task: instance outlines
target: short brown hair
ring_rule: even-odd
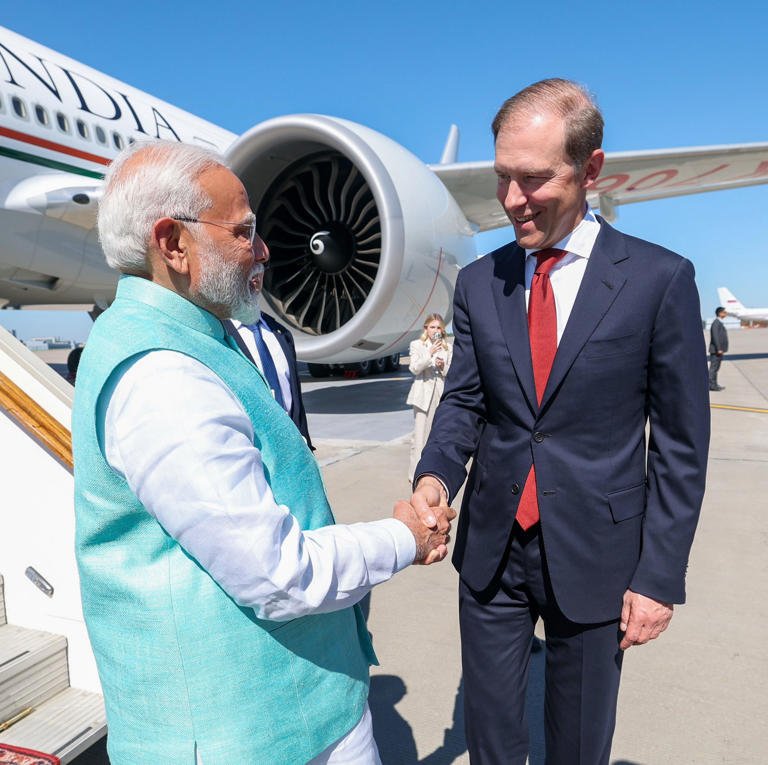
[[[583,167],[594,150],[601,148],[603,135],[603,117],[591,94],[582,86],[575,82],[559,78],[552,78],[537,82],[525,88],[505,101],[497,113],[492,123],[492,130],[495,142],[501,129],[508,121],[518,115],[528,113],[537,108],[543,108],[563,118],[566,122],[565,150],[567,155],[577,167]]]

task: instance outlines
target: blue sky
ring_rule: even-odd
[[[120,6],[87,0],[65,4],[29,0],[6,4],[0,20],[7,27],[237,133],[265,119],[286,113],[319,112],[356,120],[390,136],[426,162],[437,162],[451,122],[461,129],[460,161],[492,159],[492,142],[488,125],[501,102],[520,88],[543,77],[562,76],[584,82],[596,95],[606,118],[605,150],[614,151],[765,141],[768,122],[768,57],[765,44],[768,10],[753,2],[657,2],[523,3],[478,1],[446,3],[391,0],[387,3],[323,2],[133,2]],[[768,305],[768,186],[619,207],[618,228],[659,243],[689,257],[696,266],[703,316],[710,316],[717,302],[716,286],[727,285],[747,305]],[[79,313],[0,312],[0,322],[26,336],[52,333],[83,340],[91,321]],[[477,252],[488,251],[511,238],[510,228],[480,236]]]

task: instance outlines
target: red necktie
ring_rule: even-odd
[[[538,403],[540,405],[557,349],[557,316],[554,295],[551,287],[549,273],[554,265],[566,254],[564,250],[546,249],[536,252],[537,264],[531,285],[528,308],[528,326],[535,386]],[[535,471],[532,465],[523,490],[516,517],[518,523],[525,531],[539,521],[539,513]]]

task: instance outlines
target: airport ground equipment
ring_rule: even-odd
[[[39,751],[54,755],[64,764],[70,762],[106,734],[106,721],[103,700],[100,694],[71,687],[69,679],[67,640],[61,635],[30,629],[7,623],[5,616],[5,596],[3,578],[0,576],[0,743]]]
[[[106,720],[98,677],[82,615],[74,550],[73,480],[71,468],[70,419],[72,387],[4,329],[0,328],[0,442],[4,446],[0,472],[3,500],[0,516],[0,742],[56,755],[62,763],[68,763],[106,734]]]

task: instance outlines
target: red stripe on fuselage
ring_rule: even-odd
[[[104,165],[109,165],[112,160],[86,152],[58,143],[0,126],[0,135],[22,142],[89,161]]]

